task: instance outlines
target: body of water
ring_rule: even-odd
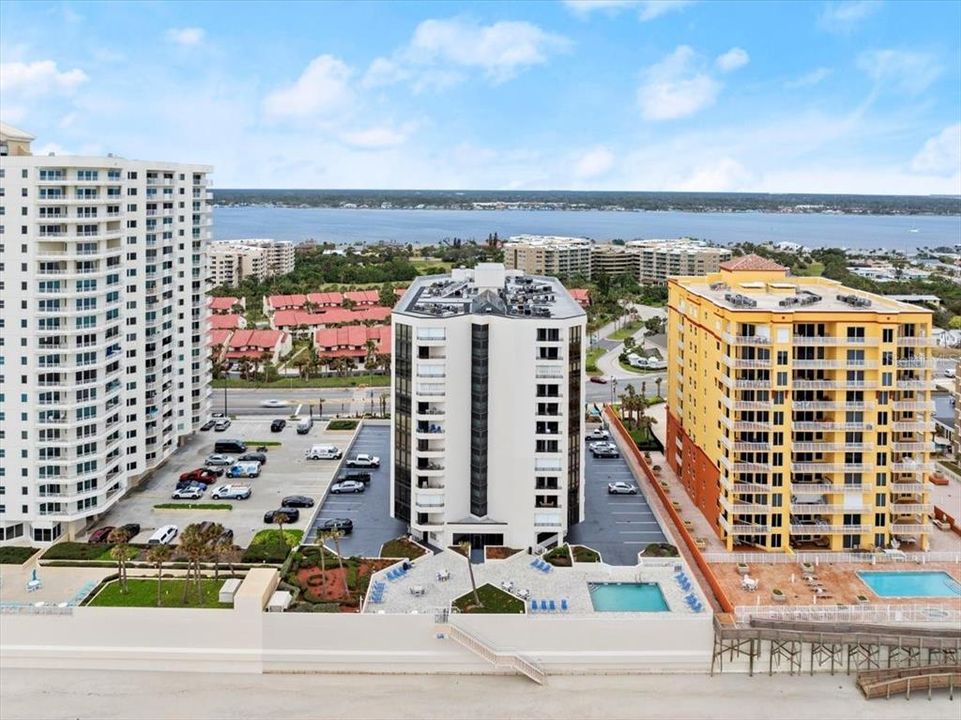
[[[433,244],[450,237],[481,240],[495,231],[502,239],[517,234],[534,234],[584,236],[603,241],[614,239],[695,237],[723,244],[739,242],[793,242],[812,247],[878,248],[912,250],[922,247],[949,246],[961,243],[961,216],[929,216],[736,213],[569,211],[504,210],[499,211],[248,207],[223,207],[214,209],[214,239],[226,239],[260,237],[301,241],[308,239],[339,243],[390,241],[405,244]]]

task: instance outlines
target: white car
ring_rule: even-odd
[[[194,486],[187,487],[175,490],[171,496],[174,499],[185,499],[192,500],[202,498],[204,493],[202,488]]]
[[[247,486],[233,485],[227,485],[217,486],[212,492],[211,499],[248,499],[251,495],[251,488]]]
[[[353,458],[349,458],[346,462],[347,467],[357,467],[378,468],[380,465],[380,459],[379,457],[366,454],[358,454]]]
[[[176,525],[166,525],[160,527],[152,534],[148,540],[148,544],[152,545],[163,544],[170,544],[180,531]]]
[[[216,432],[221,432],[227,430],[230,426],[232,422],[228,419],[224,418],[216,421],[213,429]]]
[[[260,406],[267,408],[280,408],[285,407],[289,404],[288,401],[277,399],[269,399],[261,401]]]
[[[619,481],[608,484],[608,494],[627,494],[634,495],[639,491],[635,485],[622,481]]]
[[[349,480],[345,480],[334,484],[329,491],[333,494],[350,493],[363,493],[365,490],[365,484],[362,482]]]
[[[587,436],[587,440],[608,440],[611,436],[608,430],[600,427],[593,429]]]
[[[234,458],[228,455],[216,454],[212,454],[207,457],[205,463],[206,465],[215,466],[228,466],[234,464]]]

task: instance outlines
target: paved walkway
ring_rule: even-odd
[[[29,604],[44,603],[50,605],[75,604],[106,577],[117,572],[115,568],[55,567],[38,567],[35,560],[25,567],[6,565],[0,565],[0,604]],[[39,590],[27,591],[27,583],[31,580],[35,567],[41,584]],[[36,559],[43,553],[37,553]]]

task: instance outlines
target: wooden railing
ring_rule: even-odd
[[[857,684],[867,700],[881,697],[890,698],[892,694],[905,694],[909,700],[912,690],[927,691],[929,700],[933,689],[948,689],[950,697],[953,701],[954,689],[961,686],[961,665],[944,664],[938,665],[862,672],[858,674]]]
[[[628,450],[646,476],[658,497],[663,508],[667,512],[675,526],[677,533],[685,543],[701,573],[709,585],[723,612],[734,613],[734,607],[721,586],[709,564],[705,561],[701,552],[697,547],[695,539],[684,525],[680,515],[673,507],[667,495],[661,487],[658,479],[638,448],[634,443],[620,419],[608,405],[604,410],[610,426],[620,437],[622,441],[621,445]]]

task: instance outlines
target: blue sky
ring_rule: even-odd
[[[220,187],[577,189],[961,194],[961,2],[598,2],[387,3],[80,3],[2,2],[0,15],[0,117],[36,135],[39,150],[211,163]]]

